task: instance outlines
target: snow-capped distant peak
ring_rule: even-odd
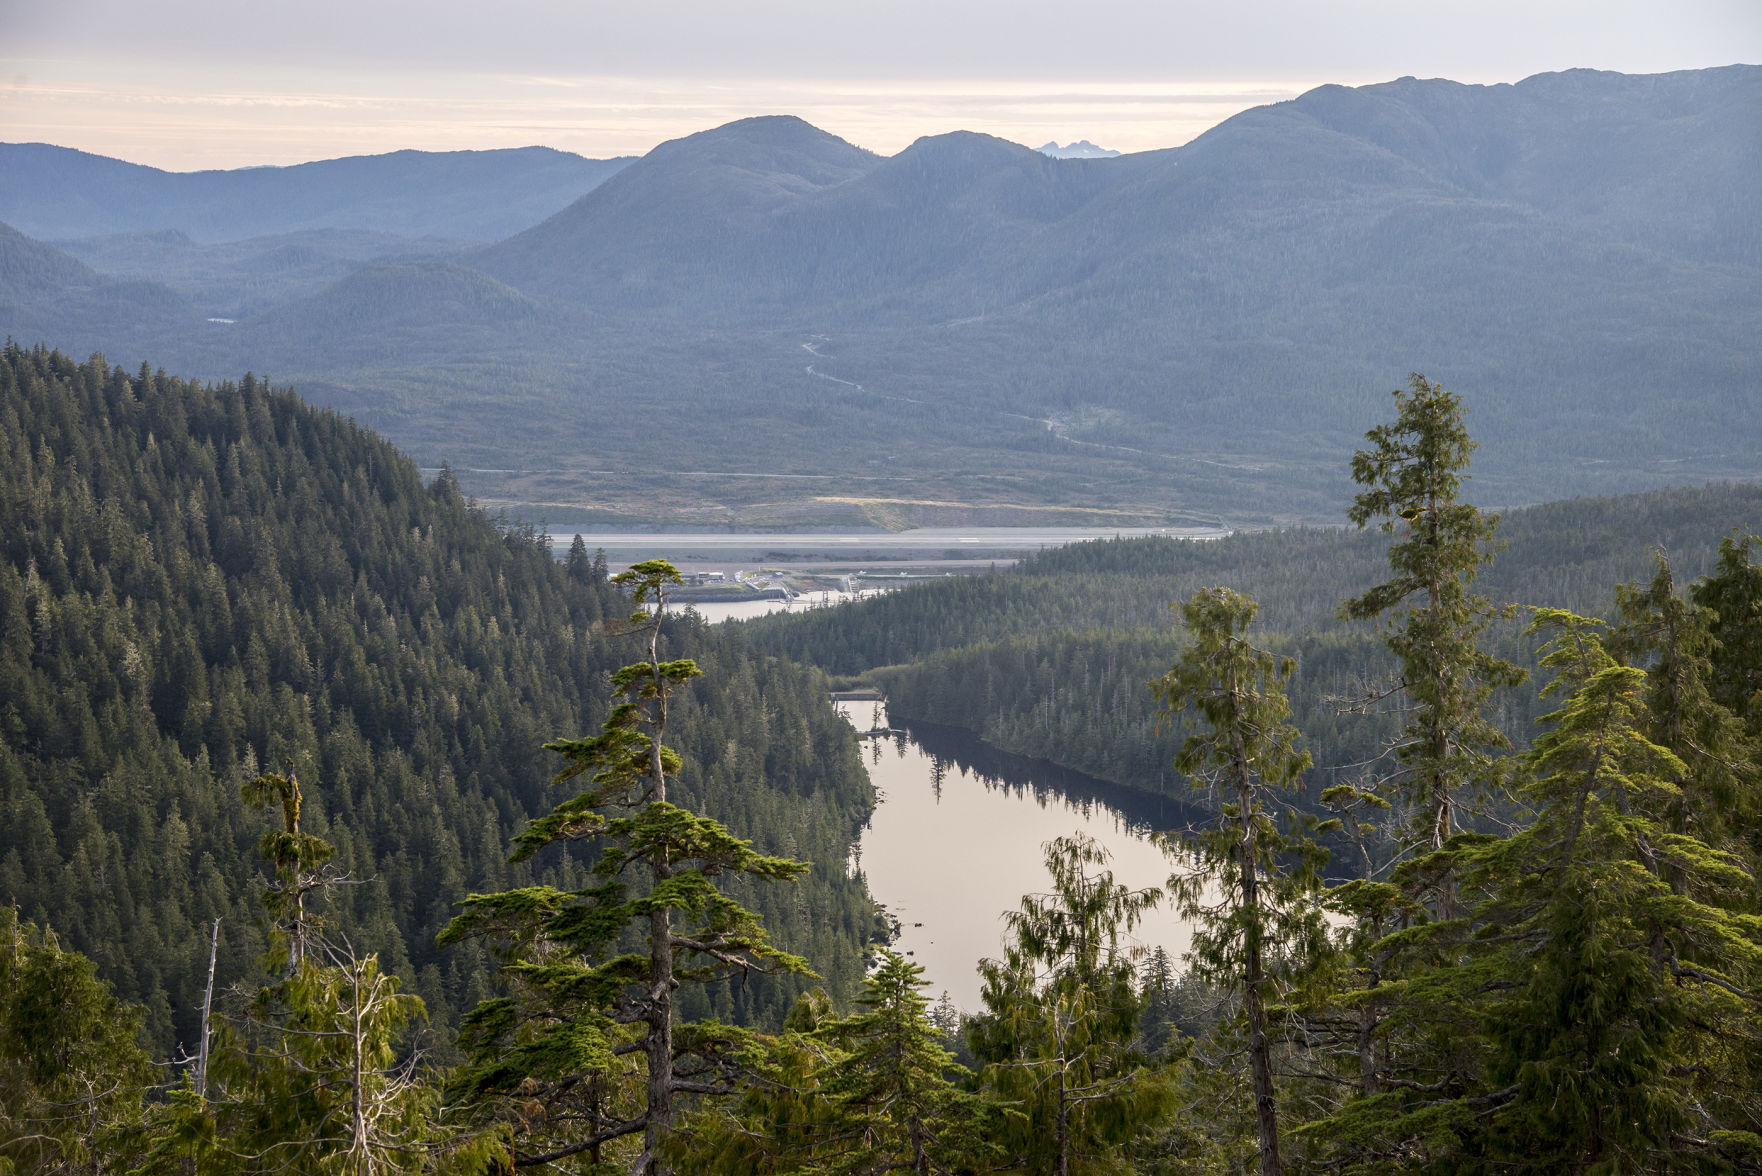
[[[1041,153],[1054,158],[1108,158],[1120,156],[1121,152],[1100,147],[1086,140],[1079,140],[1061,147],[1056,141],[1051,141],[1037,149]]]

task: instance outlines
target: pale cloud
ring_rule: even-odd
[[[802,79],[773,81],[495,74],[463,76],[381,72],[370,78],[331,71],[251,70],[244,76],[213,75],[173,88],[156,76],[119,67],[104,71],[104,85],[92,84],[85,69],[68,63],[34,63],[35,76],[17,77],[24,62],[0,62],[0,75],[15,74],[13,83],[0,83],[0,115],[13,133],[175,170],[300,162],[308,159],[400,149],[478,149],[539,143],[596,157],[643,153],[661,141],[750,115],[789,112],[872,150],[892,154],[919,136],[967,128],[1029,144],[1086,137],[1129,152],[1178,145],[1244,108],[1295,96],[1306,84],[1266,82],[1226,83],[963,81],[919,83]]]

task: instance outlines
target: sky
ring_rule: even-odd
[[[44,141],[174,170],[280,164],[409,148],[444,150],[543,145],[597,157],[642,153],[662,141],[753,114],[793,113],[868,149],[892,154],[920,136],[967,128],[1031,145],[1085,139],[1126,152],[1179,145],[1244,108],[1290,98],[1320,83],[1363,84],[1411,75],[1490,85],[1577,66],[1640,73],[1762,62],[1762,0],[864,0],[52,0],[0,0],[0,141]]]

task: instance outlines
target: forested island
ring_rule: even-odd
[[[1417,375],[1340,476],[1357,487],[1346,528],[1084,545],[831,610],[715,628],[669,604],[678,575],[663,558],[611,569],[581,544],[555,562],[543,531],[490,516],[364,428],[253,378],[211,386],[8,343],[0,359],[0,956],[0,1164],[15,1172],[1277,1173],[1762,1171],[1762,569],[1755,560],[1762,491],[1734,485],[1551,504],[1494,517],[1465,499],[1472,445],[1461,400]],[[896,954],[849,849],[874,803],[853,732],[826,696],[854,680],[884,686],[893,713],[933,719],[1139,789],[1196,797],[1208,818],[1167,832],[1168,884],[1130,890],[1082,836],[1048,843],[1046,886],[1006,914],[983,970],[983,1009],[932,1007],[918,966]],[[1133,952],[1131,932],[1154,907],[1173,904],[1195,929],[1188,958]]]

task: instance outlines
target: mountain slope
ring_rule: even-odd
[[[532,315],[509,320],[497,299],[454,298],[459,270],[398,263],[399,300],[442,309],[381,332],[355,312],[362,288],[345,282],[262,311],[246,330],[168,329],[155,353],[201,374],[255,368],[297,378],[419,450],[424,460],[515,471],[472,486],[505,502],[607,517],[664,514],[705,524],[819,516],[822,499],[880,496],[972,506],[1052,505],[1260,521],[1338,517],[1346,457],[1408,371],[1421,370],[1467,397],[1489,500],[1510,503],[1710,479],[1762,477],[1762,430],[1751,403],[1762,380],[1762,267],[1757,254],[1762,67],[1743,66],[1642,78],[1577,70],[1494,87],[1409,79],[1356,89],[1329,87],[1236,116],[1180,149],[1110,159],[1055,160],[982,134],[936,135],[884,160],[793,118],[750,119],[667,143],[554,216],[503,242],[446,257],[531,301]],[[664,447],[636,434],[635,419],[667,421]],[[626,489],[612,493],[585,471],[612,471]],[[92,337],[85,323],[65,322],[66,339]]]
[[[0,219],[37,238],[73,238],[173,229],[206,243],[318,228],[372,230],[412,237],[437,236],[481,241],[499,239],[540,221],[620,170],[627,159],[592,160],[542,147],[480,151],[436,152],[409,151],[311,162],[294,166],[174,173],[46,144],[0,144]]]
[[[202,318],[187,301],[158,282],[118,279],[96,272],[64,252],[0,223],[0,332],[14,338],[33,339],[57,332],[64,336],[72,349],[87,352],[107,347],[136,348],[155,338],[190,336]]]
[[[434,238],[413,238],[366,230],[314,229],[255,237],[236,242],[200,244],[179,230],[165,230],[58,241],[57,247],[103,273],[116,278],[159,282],[190,300],[207,315],[241,320],[324,290],[370,262],[428,259],[455,254],[465,243]]]
[[[561,852],[510,866],[507,842],[529,817],[553,806],[545,785],[559,765],[541,743],[596,730],[608,707],[610,674],[635,655],[617,623],[630,605],[587,558],[558,566],[543,535],[499,529],[445,476],[426,487],[413,463],[366,430],[254,380],[208,387],[9,344],[0,355],[0,898],[92,958],[123,995],[144,1002],[155,1050],[193,1041],[207,970],[209,921],[221,918],[219,984],[253,975],[263,945],[256,918],[264,873],[255,848],[266,819],[240,802],[238,785],[261,769],[294,767],[305,784],[307,828],[337,845],[337,862],[357,880],[327,912],[360,948],[377,952],[444,1024],[486,994],[495,963],[476,949],[439,952],[433,938],[464,894],[539,880],[567,888],[587,884],[583,861]],[[796,667],[750,654],[727,634],[684,619],[667,632],[668,657],[697,657],[706,677],[677,707],[680,803],[703,808],[764,848],[817,863],[802,886],[743,892],[787,949],[809,956],[832,987],[854,990],[874,910],[844,863],[873,801],[849,726],[826,703],[824,681]],[[800,984],[713,986],[693,1014],[776,1022]]]
[[[879,158],[794,117],[774,116],[742,120],[661,145],[615,178],[536,227],[469,257],[469,262],[513,284],[540,293],[583,299],[648,312],[672,307],[683,291],[702,278],[706,265],[730,280],[753,251],[751,235],[760,232],[778,211],[811,194],[847,181],[877,166]]]

